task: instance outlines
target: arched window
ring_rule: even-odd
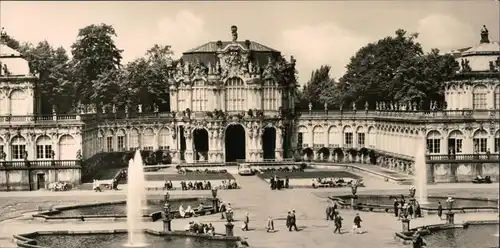
[[[120,129],[117,133],[117,147],[118,151],[125,151],[126,149],[126,135],[124,130]]]
[[[458,130],[454,130],[449,134],[448,141],[448,150],[449,148],[448,154],[451,154],[462,153],[463,141],[463,134],[462,132]]]
[[[36,158],[39,159],[51,159],[52,157],[52,150],[53,152],[52,145],[52,141],[48,136],[44,135],[39,137],[36,142]]]
[[[165,128],[162,128],[159,132],[159,149],[162,150],[168,150],[169,148],[169,139],[170,133],[169,129]]]
[[[330,127],[328,131],[328,139],[329,147],[332,148],[337,147],[339,141],[337,139],[336,141],[338,131],[336,126],[334,125]]]
[[[427,144],[427,152],[430,154],[437,154],[441,152],[440,149],[441,134],[438,131],[434,130],[428,133],[426,142]]]
[[[278,89],[275,84],[274,80],[268,79],[264,81],[264,84],[262,88],[263,92],[263,109],[265,110],[269,110],[273,111],[278,110],[279,106],[278,105],[278,97],[280,97],[278,93]]]
[[[98,142],[97,147],[98,145],[98,151],[104,151],[105,147],[105,144],[104,133],[101,129],[98,133]]]
[[[151,128],[147,128],[146,130],[145,128],[142,138],[142,146],[144,150],[153,150],[154,148],[154,132]]]
[[[304,126],[300,126],[298,127],[297,136],[297,148],[307,147],[309,145],[307,144],[308,140],[305,144],[304,141],[307,140],[307,134],[308,131],[306,127]]]
[[[8,108],[6,107],[10,106],[8,104],[8,100],[5,94],[1,89],[0,91],[0,116],[8,115]]]
[[[59,141],[59,159],[62,160],[72,160],[76,159],[77,147],[75,143],[75,139],[70,135],[66,134],[61,137]]]
[[[10,95],[10,99],[11,103],[10,108],[10,113],[13,115],[26,115],[26,95],[24,91],[20,90],[16,89],[18,90],[13,90]]]
[[[369,127],[368,130],[368,146],[371,148],[375,148],[376,140],[375,128],[373,127]]]
[[[352,148],[353,146],[353,131],[351,127],[349,126],[345,126],[343,131],[344,137],[344,147],[347,148]]]
[[[195,80],[193,83],[192,94],[192,111],[207,111],[208,109],[208,96],[209,90],[206,86],[204,80],[200,79],[199,80]]]
[[[474,87],[473,92],[473,109],[484,110],[482,109],[487,109],[487,87],[483,85],[478,85]]]
[[[231,78],[227,79],[226,84],[226,110],[229,111],[240,111],[245,110],[245,97],[246,99],[245,92],[244,83],[242,79],[235,77],[236,78]]]
[[[357,142],[358,148],[366,147],[365,146],[365,144],[366,140],[364,127],[361,127],[361,126],[357,128]]]
[[[139,147],[139,131],[135,128],[130,131],[130,142],[129,146],[130,150],[137,150]]]
[[[313,130],[313,147],[317,148],[321,148],[324,146],[324,142],[325,140],[323,127],[319,126],[315,126]]]
[[[480,130],[475,131],[473,136],[474,152],[475,153],[483,153],[487,152],[488,149],[487,144],[488,133],[483,129],[478,129]]]
[[[500,86],[496,86],[496,87],[494,91],[494,96],[495,108],[496,110],[500,110]]]
[[[114,150],[113,147],[113,140],[114,134],[112,130],[108,130],[106,133],[106,151],[111,152]]]
[[[23,159],[23,155],[26,150],[26,141],[24,138],[24,137],[18,135],[13,138],[12,139],[11,143],[12,159],[16,160],[20,160]]]
[[[2,154],[6,155],[5,146],[6,145],[5,142],[1,136],[0,138],[0,154]],[[6,159],[4,156],[2,159]]]

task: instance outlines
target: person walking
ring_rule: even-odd
[[[399,208],[398,207],[399,203],[397,199],[397,198],[394,199],[394,203],[393,205],[395,217],[398,217],[398,212]]]
[[[274,230],[274,222],[271,216],[269,216],[267,222],[267,232],[275,231]]]
[[[341,233],[342,221],[343,219],[337,211],[335,214],[334,224],[335,224],[334,234],[335,233],[338,231],[339,234],[343,234]]]
[[[249,222],[249,214],[250,213],[246,212],[244,222],[242,229],[242,231],[249,231],[249,226],[248,228]]]
[[[292,227],[295,231],[298,231],[297,224],[296,226],[296,221],[295,210],[292,210],[292,212],[290,216],[290,222],[289,231],[292,231]]]
[[[329,220],[334,220],[330,218],[332,218],[332,206],[330,205],[329,204],[326,208],[326,219],[327,221]]]
[[[290,229],[291,221],[291,211],[288,211],[286,221],[286,226],[289,230]]]
[[[438,207],[437,214],[440,219],[441,220],[442,220],[442,216],[443,208],[439,200],[438,202]]]
[[[354,223],[353,227],[352,232],[356,231],[358,235],[362,233],[361,228],[361,223],[362,221],[359,215],[359,213],[356,213],[356,215],[353,222],[354,222]]]
[[[219,209],[221,213],[221,219],[225,219],[225,215],[226,211],[227,210],[226,205],[225,203],[221,201],[221,203]]]

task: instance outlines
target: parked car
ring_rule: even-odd
[[[246,163],[242,163],[238,165],[238,174],[241,175],[254,175],[254,172],[250,166],[250,164]]]

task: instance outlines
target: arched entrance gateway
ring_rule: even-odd
[[[262,138],[263,159],[275,159],[276,141],[276,129],[273,127],[266,127],[264,130]]]
[[[194,160],[197,161],[203,161],[208,160],[209,142],[209,137],[208,132],[207,130],[203,128],[198,128],[200,129],[195,129],[193,133],[193,142]]]
[[[226,129],[224,137],[225,141],[225,162],[235,162],[238,160],[242,160],[246,159],[246,143],[245,130],[243,126],[239,124],[232,124],[234,125],[229,125]]]

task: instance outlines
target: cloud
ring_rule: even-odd
[[[282,33],[280,49],[285,54],[294,56],[297,60],[297,69],[299,72],[299,82],[304,85],[309,79],[312,70],[317,69],[323,64],[327,64],[331,66],[331,76],[338,78],[342,76],[345,71],[345,67],[348,63],[351,57],[363,46],[370,42],[370,38],[343,28],[333,23],[322,23],[324,24],[302,26],[292,29],[286,30]]]
[[[189,11],[184,10],[177,13],[176,15],[162,19],[158,24],[158,32],[153,39],[158,43],[165,45],[171,45],[175,53],[176,57],[180,57],[183,52],[201,45],[208,41],[208,33],[205,27],[205,23],[203,19],[195,15]]]
[[[417,32],[420,34],[418,39],[425,51],[429,51],[433,48],[437,48],[443,52],[447,52],[451,50],[472,45],[478,43],[479,39],[479,28],[474,29],[469,25],[451,16],[440,14],[432,14],[420,19],[417,24]]]

